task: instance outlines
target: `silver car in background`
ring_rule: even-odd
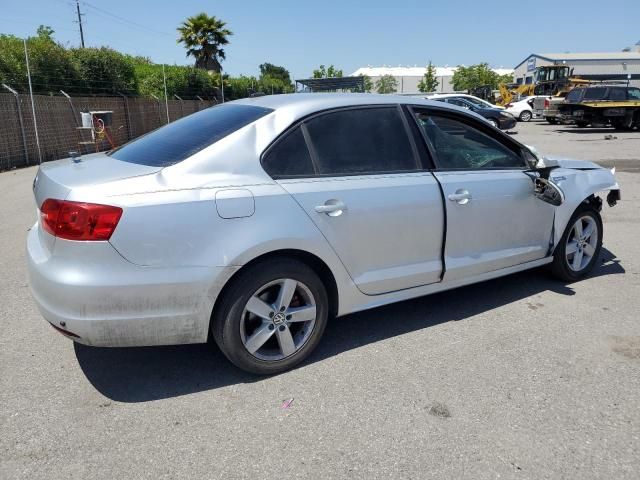
[[[620,197],[614,173],[592,163],[542,158],[468,111],[436,102],[407,97],[359,94],[295,94],[240,100],[207,109],[163,127],[113,151],[42,164],[33,185],[40,218],[28,234],[27,247],[31,290],[43,316],[56,330],[78,342],[98,346],[138,346],[206,342],[210,335],[231,362],[248,371],[269,375],[293,367],[309,355],[320,341],[327,319],[548,264],[559,277],[569,282],[583,277],[595,266],[602,243],[601,199],[595,194],[608,190],[610,206]]]

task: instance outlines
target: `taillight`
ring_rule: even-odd
[[[545,99],[544,102],[544,108],[547,109],[548,109],[550,105],[550,101],[549,99]]]
[[[84,241],[95,240],[109,240],[115,229],[122,214],[122,209],[119,207],[97,204],[48,199],[43,202],[40,210],[42,227],[54,236],[70,240],[80,240]]]

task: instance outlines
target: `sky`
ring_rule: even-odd
[[[308,78],[319,64],[334,65],[348,74],[363,66],[423,66],[430,60],[437,66],[469,65],[485,61],[494,67],[512,68],[531,53],[616,51],[640,41],[640,0],[533,1],[469,0],[432,1],[428,0],[324,0],[317,2],[282,0],[216,0],[206,1],[184,0],[110,0],[106,2],[80,0],[86,46],[108,46],[126,53],[150,57],[155,63],[190,64],[183,47],[177,43],[176,27],[187,17],[203,11],[224,20],[232,32],[223,67],[228,74],[258,75],[258,64],[268,62],[286,67],[294,78]],[[32,35],[41,23],[54,28],[56,40],[69,47],[80,46],[75,0],[0,0],[0,33],[12,34],[22,37]]]

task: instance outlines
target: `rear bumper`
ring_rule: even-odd
[[[515,117],[506,117],[500,116],[498,120],[499,124],[499,128],[502,130],[507,130],[511,129],[515,127],[517,123],[517,121]]]
[[[215,299],[222,287],[238,267],[188,267],[164,268],[136,266],[123,259],[108,242],[74,242],[56,239],[54,256],[41,239],[42,234],[35,225],[29,233],[27,240],[27,257],[30,285],[33,296],[43,317],[57,329],[74,340],[88,345],[112,347],[162,345],[205,342],[207,338],[210,317]]]

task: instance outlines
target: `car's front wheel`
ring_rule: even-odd
[[[522,112],[519,117],[519,120],[523,122],[528,122],[531,120],[532,116],[532,112],[526,110]]]
[[[321,339],[327,322],[328,310],[328,299],[326,289],[317,274],[305,264],[291,259],[279,259],[258,263],[239,273],[225,291],[215,310],[211,324],[212,335],[219,347],[231,362],[245,371],[260,374],[276,374],[289,369],[301,362],[313,351]]]
[[[584,277],[592,271],[596,264],[602,247],[603,229],[602,220],[599,212],[590,205],[585,203],[580,206],[572,216],[562,237],[554,253],[554,259],[551,265],[553,274],[564,281],[575,281]]]

